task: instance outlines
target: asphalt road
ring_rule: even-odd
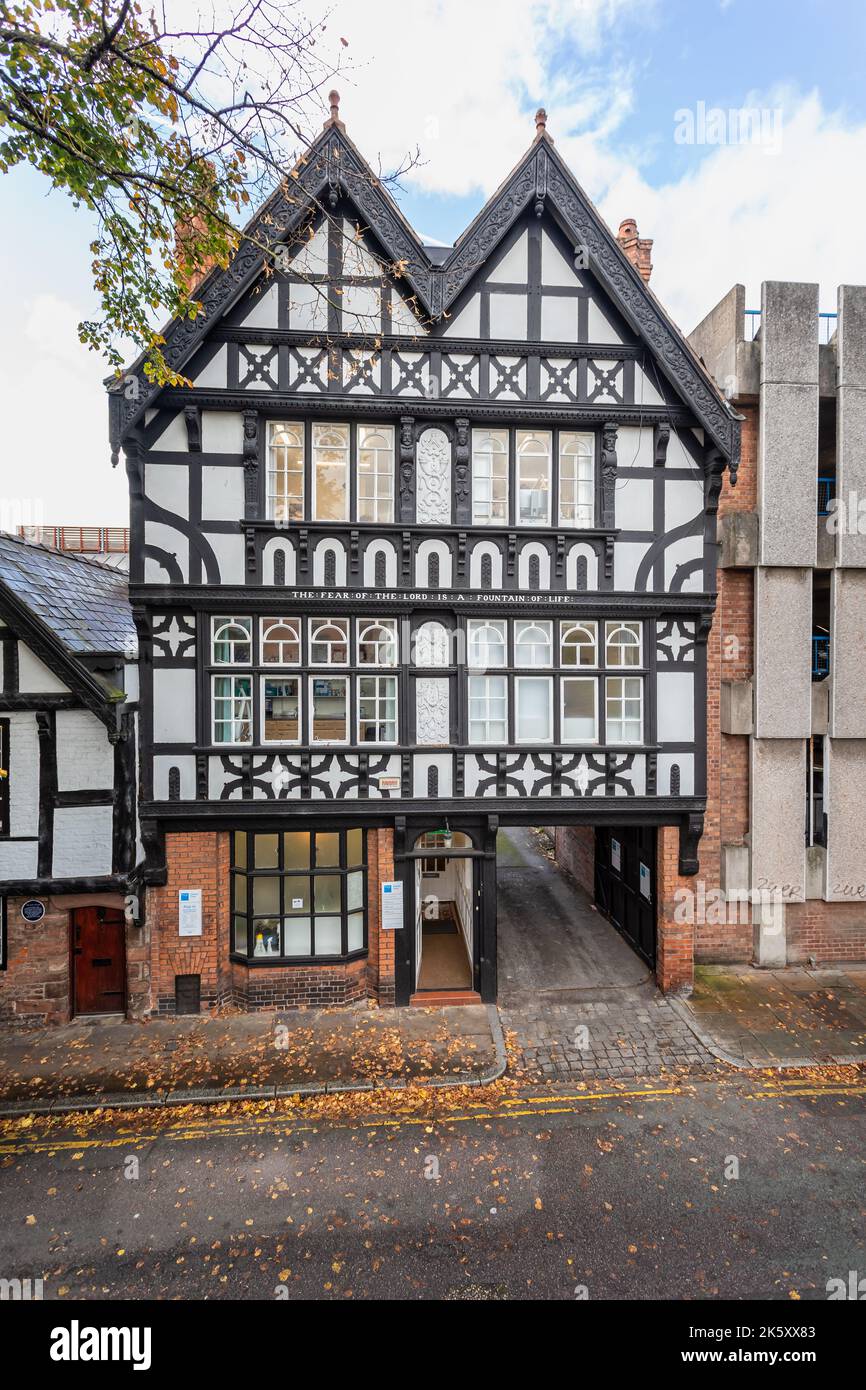
[[[866,1272],[866,1085],[817,1089],[811,1084],[741,1078],[730,1084],[701,1083],[678,1094],[513,1098],[477,1115],[466,1111],[430,1119],[383,1117],[368,1123],[211,1114],[194,1124],[179,1116],[171,1131],[157,1136],[146,1116],[113,1129],[91,1127],[42,1140],[38,1123],[18,1138],[0,1135],[0,1277],[44,1277],[44,1298],[319,1299],[792,1299],[827,1299],[827,1279]]]

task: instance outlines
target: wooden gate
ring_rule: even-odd
[[[598,907],[648,965],[656,967],[656,828],[639,826],[619,828],[600,827],[596,829],[595,861],[595,900]]]

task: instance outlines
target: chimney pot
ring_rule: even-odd
[[[617,240],[625,255],[641,276],[645,284],[649,283],[652,271],[651,251],[653,244],[653,239],[639,237],[636,220],[632,218],[626,218],[621,222],[617,236]]]

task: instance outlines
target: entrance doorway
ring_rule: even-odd
[[[654,970],[656,961],[656,833],[655,827],[637,826],[620,828],[600,827],[596,829],[595,863],[595,903],[644,961]]]
[[[415,882],[415,994],[475,991],[474,947],[475,943],[475,860],[471,855],[472,845],[468,836],[460,832],[436,832],[423,833],[415,842]]]
[[[72,953],[72,993],[75,1015],[125,1012],[125,991],[126,970],[125,949],[125,923],[123,913],[116,909],[95,906],[74,909],[71,915]]]

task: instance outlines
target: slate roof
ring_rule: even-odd
[[[134,654],[138,648],[128,595],[126,574],[81,555],[60,551],[0,531],[0,587],[5,586],[28,608],[51,629],[71,653],[83,655],[100,652]]]

